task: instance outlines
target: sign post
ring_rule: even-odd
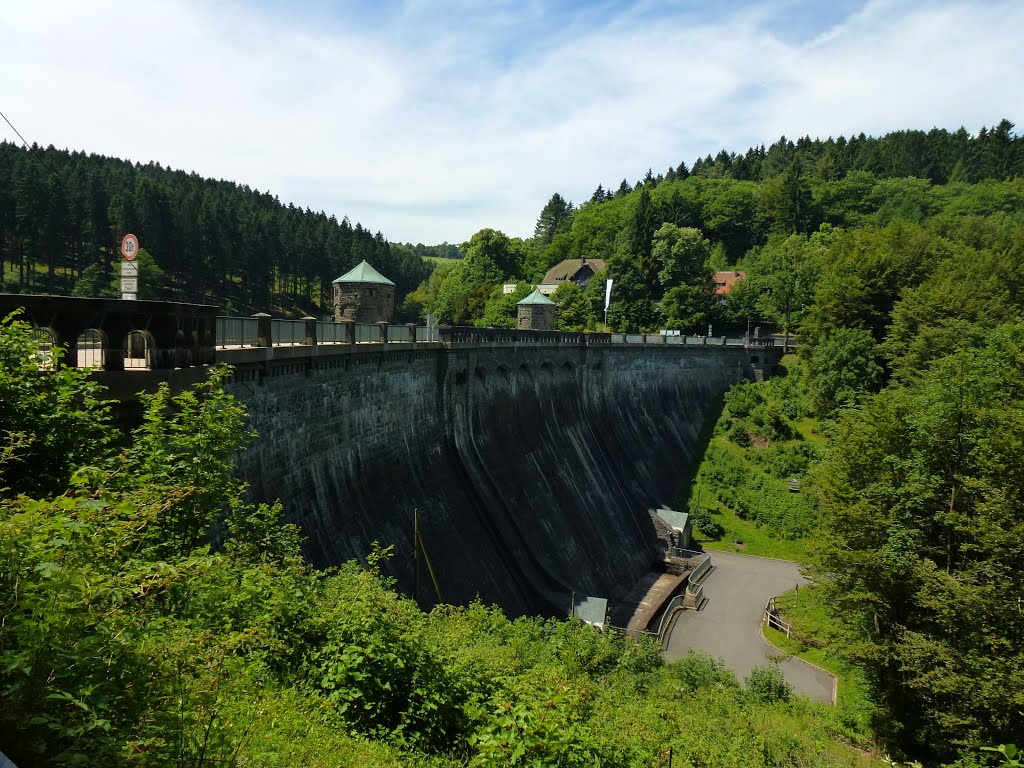
[[[121,300],[136,300],[138,293],[138,265],[134,260],[138,254],[139,246],[137,237],[133,234],[126,234],[122,240],[121,251],[125,260],[121,264]]]

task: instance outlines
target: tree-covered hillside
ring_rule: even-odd
[[[37,146],[27,149],[0,141],[0,286],[7,292],[94,295],[117,295],[113,285],[121,235],[135,233],[163,276],[159,284],[141,283],[145,297],[219,304],[225,312],[281,311],[299,313],[329,311],[331,281],[365,259],[395,282],[401,295],[418,285],[432,269],[417,253],[404,247],[392,248],[383,236],[343,219],[281,203],[275,196],[228,181],[215,181],[152,163],[141,165],[106,157]]]
[[[607,276],[616,282],[608,321],[615,330],[654,330],[670,328],[692,331],[745,329],[748,322],[781,326],[806,308],[814,279],[803,252],[864,247],[894,222],[924,227],[927,231],[980,248],[984,244],[969,230],[1001,228],[1000,238],[1010,238],[1024,204],[1024,140],[1014,135],[1012,124],[1006,121],[973,137],[965,131],[904,131],[877,138],[783,141],[736,156],[725,153],[656,175],[650,172],[633,186],[624,181],[614,193],[599,186],[589,201],[574,205],[556,193],[539,214],[533,238],[522,240],[484,229],[466,243],[464,263],[446,266],[411,296],[408,311],[434,312],[445,323],[511,322],[511,313],[487,309],[502,299],[500,283],[521,280],[537,283],[551,266],[565,259],[596,258],[608,262]],[[562,313],[563,326],[597,328],[603,318],[603,285],[595,285],[583,298],[572,295]],[[715,298],[707,286],[709,270],[747,270],[753,278],[723,302]]]
[[[876,706],[875,733],[892,750],[931,764],[981,765],[984,744],[1021,741],[1024,730],[1024,579],[1024,489],[1021,479],[1024,348],[1024,183],[1015,167],[1007,177],[968,181],[881,177],[859,169],[831,181],[813,176],[796,153],[784,174],[760,182],[701,176],[641,185],[641,190],[579,207],[563,235],[567,248],[605,248],[621,305],[611,318],[620,327],[655,327],[672,322],[663,241],[685,223],[711,244],[705,266],[734,265],[747,273],[724,304],[711,304],[709,316],[742,327],[745,317],[787,328],[799,338],[798,356],[788,357],[785,377],[731,391],[687,502],[710,546],[798,558],[813,564],[828,625],[823,639],[844,663],[856,665]],[[661,220],[679,209],[692,218]],[[801,481],[799,494],[788,490],[790,477]],[[1005,145],[1011,155],[1019,140],[1011,135]]]

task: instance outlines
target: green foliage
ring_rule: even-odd
[[[595,319],[592,305],[583,289],[573,281],[565,281],[557,287],[551,298],[558,305],[555,324],[558,329],[568,331],[583,331],[594,327]]]
[[[749,285],[744,288],[755,293],[755,315],[769,320],[784,331],[798,329],[812,300],[819,277],[823,256],[835,234],[826,226],[809,238],[795,233],[784,238],[777,236],[769,239],[765,245],[748,253],[741,266],[748,271]]]
[[[742,419],[750,416],[753,411],[765,402],[764,388],[750,382],[743,382],[729,389],[725,396],[726,405],[731,416]]]
[[[725,666],[721,660],[712,657],[704,653],[697,652],[690,650],[686,656],[670,664],[669,671],[673,678],[681,683],[685,692],[691,694],[705,688],[734,689],[739,686],[735,674]]]
[[[691,519],[694,526],[699,532],[711,539],[719,539],[725,532],[724,527],[718,522],[712,518],[711,514],[704,510],[698,510],[691,515]]]
[[[113,270],[98,263],[93,263],[84,269],[79,279],[75,284],[71,292],[72,296],[102,298],[116,298],[120,297],[119,284],[119,275],[114,274]]]
[[[365,259],[396,283],[400,298],[429,276],[432,266],[423,253],[451,253],[451,249],[393,245],[362,225],[279,201],[274,195],[228,181],[207,179],[152,163],[144,165],[93,154],[38,147],[27,148],[0,141],[0,177],[6,182],[0,196],[0,277],[18,292],[100,296],[117,295],[120,238],[129,231],[136,234],[152,260],[141,257],[141,297],[214,303],[238,313],[278,310],[296,314],[323,314],[330,306],[333,280]]]
[[[855,406],[866,393],[876,391],[881,382],[883,371],[877,361],[878,353],[875,341],[867,330],[843,327],[837,329],[823,339],[815,346],[809,362],[810,391],[812,408],[821,417],[831,416],[840,408]]]
[[[1024,763],[1021,758],[1021,753],[1014,744],[1002,744],[996,747],[982,746],[982,750],[999,754],[1003,757],[999,764],[1013,768],[1020,768]]]
[[[564,685],[554,688],[532,688],[525,699],[516,698],[500,695],[492,702],[487,725],[470,738],[470,743],[476,751],[470,766],[590,766],[602,763],[600,750],[595,747],[593,735],[585,725],[586,696],[580,691]]]
[[[820,731],[811,709],[776,720],[755,699],[745,700],[721,662],[693,657],[665,667],[655,643],[635,644],[616,631],[600,632],[579,622],[522,618],[511,623],[494,608],[440,606],[427,616],[380,578],[376,566],[386,550],[368,555],[369,571],[353,563],[326,574],[313,571],[302,562],[294,529],[280,524],[280,507],[254,507],[232,500],[223,552],[214,554],[181,536],[177,546],[152,535],[164,518],[172,471],[141,484],[112,488],[113,478],[91,470],[75,480],[73,493],[44,503],[20,497],[0,506],[0,684],[6,695],[0,715],[0,738],[8,754],[23,765],[291,765],[619,765],[650,764],[673,747],[677,752],[743,765],[801,766],[812,755],[825,755],[819,765],[850,765],[854,759],[829,731]],[[151,423],[162,412],[169,425],[144,424],[134,456],[139,467],[155,460],[155,434],[169,443],[163,455],[175,466],[187,452],[175,421],[196,418],[198,402],[178,401],[175,409],[158,397],[149,402]],[[230,455],[230,438],[220,433],[205,436],[204,450]],[[230,412],[214,386],[195,398]],[[751,738],[765,748],[749,754]],[[209,477],[191,480],[200,489]]]
[[[725,394],[725,408],[703,457],[697,476],[700,494],[690,493],[690,509],[698,529],[707,536],[725,543],[742,537],[739,531],[731,528],[730,516],[764,531],[760,536],[776,541],[804,539],[812,534],[818,523],[817,503],[811,492],[792,493],[788,488],[789,478],[807,478],[818,458],[818,448],[806,441],[796,422],[806,409],[807,394],[801,367],[791,360],[792,367],[786,374],[762,383],[746,382],[734,386]],[[720,520],[706,514],[707,509],[728,512]],[[759,554],[778,556],[778,552],[757,550]]]
[[[881,348],[894,375],[901,380],[909,380],[933,361],[961,348],[981,345],[986,330],[1024,315],[1024,289],[1018,267],[1020,251],[1002,250],[995,252],[987,249],[979,252],[958,249],[933,267],[930,275],[919,285],[904,291],[892,312],[892,321]]]
[[[709,271],[706,265],[710,257],[710,244],[696,228],[682,228],[666,221],[653,236],[652,257],[657,269],[658,280],[663,290],[685,284],[707,286],[709,279]]]
[[[143,300],[166,300],[167,296],[172,295],[172,290],[166,279],[165,273],[147,249],[140,247],[134,260],[138,270],[138,299]],[[95,262],[86,268],[72,290],[71,295],[85,297],[121,298],[120,273],[117,269],[105,271],[103,266]]]
[[[486,228],[475,233],[461,249],[464,254],[465,276],[469,282],[477,284],[494,284],[503,282],[508,278],[523,277],[521,246],[499,231]]]
[[[119,471],[110,481],[113,487],[152,495],[153,500],[161,499],[161,513],[152,532],[154,539],[172,550],[188,551],[206,541],[212,525],[226,514],[228,507],[241,493],[242,485],[234,476],[234,458],[252,435],[245,427],[245,408],[223,390],[223,385],[231,371],[227,366],[210,369],[206,381],[173,397],[166,382],[153,394],[139,393],[144,409],[142,425],[134,432],[131,447],[121,456]]]
[[[517,303],[530,294],[533,288],[527,283],[520,281],[512,292],[505,294],[501,285],[495,287],[491,292],[484,309],[482,317],[475,323],[481,327],[504,328],[508,329],[515,328],[517,323]]]
[[[862,413],[844,418],[819,480],[825,493],[828,537],[818,559],[830,597],[840,612],[848,656],[862,666],[888,716],[885,733],[915,756],[949,759],[957,749],[1009,740],[1020,728],[1022,649],[1019,639],[1024,628],[1016,603],[1021,587],[1018,570],[1024,533],[1018,507],[1024,485],[1019,462],[1022,423],[1021,375],[1024,343],[1019,326],[989,330],[983,347],[956,352],[935,362],[909,385],[892,387],[866,403]]]
[[[698,333],[704,331],[711,313],[712,301],[712,292],[709,280],[696,285],[678,285],[671,288],[666,292],[659,305],[663,328]]]
[[[792,688],[785,680],[782,672],[777,663],[765,666],[755,667],[746,679],[747,688],[755,699],[767,704],[790,701],[792,697]]]
[[[28,324],[9,316],[0,320],[0,436],[3,442],[3,451],[0,455],[0,496],[21,492],[39,496],[54,496],[64,491],[73,471],[84,464],[105,461],[117,434],[110,423],[109,403],[102,399],[102,389],[89,379],[85,372],[61,365],[63,349],[44,349]]]

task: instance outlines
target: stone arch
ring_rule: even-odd
[[[75,360],[71,361],[75,367],[101,370],[105,369],[104,359],[105,351],[108,347],[108,337],[102,329],[94,328],[87,328],[78,335],[75,345]]]
[[[152,369],[152,358],[155,342],[152,334],[144,330],[130,330],[125,336],[124,359],[124,370],[147,370]]]
[[[54,355],[54,351],[59,342],[59,337],[54,329],[47,327],[35,327],[32,331],[33,340],[38,344],[38,349],[35,362],[40,369],[45,370],[53,370],[56,366],[56,359]]]

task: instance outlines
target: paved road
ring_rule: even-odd
[[[762,639],[759,629],[767,599],[793,589],[794,585],[809,583],[800,573],[798,563],[735,554],[711,552],[714,571],[703,582],[706,603],[700,611],[687,611],[680,614],[668,642],[665,655],[668,660],[684,657],[689,649],[702,650],[723,659],[742,681],[754,667],[766,665],[779,651]],[[796,692],[818,701],[832,702],[833,680],[830,674],[790,656],[780,664],[785,677]]]

